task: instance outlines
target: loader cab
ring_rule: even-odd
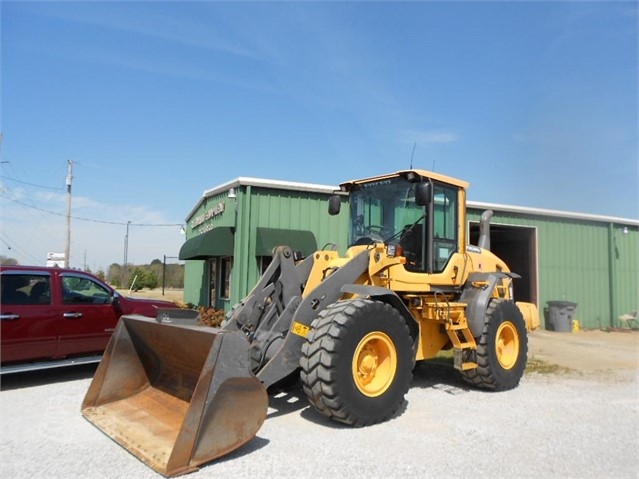
[[[411,171],[394,175],[344,184],[349,194],[350,217],[349,238],[349,246],[367,245],[382,242],[388,246],[391,253],[406,256],[405,269],[415,272],[436,273],[443,271],[451,256],[459,250],[463,220],[460,216],[460,203],[464,196],[463,185],[451,184],[429,176],[420,175]]]

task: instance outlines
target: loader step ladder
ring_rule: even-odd
[[[446,331],[453,346],[454,354],[454,368],[461,371],[477,368],[476,355],[476,342],[468,326],[465,314],[466,305],[462,303],[458,303],[446,302],[445,305],[439,304],[439,308],[446,308],[442,315],[444,319]]]

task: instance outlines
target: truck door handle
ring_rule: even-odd
[[[68,312],[63,314],[63,317],[67,319],[76,319],[82,317],[82,313],[74,312]]]
[[[14,314],[10,313],[8,314],[4,314],[0,315],[0,320],[5,321],[13,321],[19,319],[20,317],[18,314]]]

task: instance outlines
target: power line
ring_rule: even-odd
[[[56,190],[63,190],[63,188],[61,187],[54,187],[41,185],[28,182],[19,180],[18,179],[2,175],[0,175],[0,178],[12,181],[18,183],[26,185],[31,186],[47,189]]]
[[[17,245],[17,243],[10,237],[3,232],[4,238],[0,238],[0,240],[6,245],[8,249],[15,253],[19,256],[26,258],[35,263],[39,260],[36,259],[30,254]]]
[[[47,185],[26,181],[22,177],[21,173],[14,167],[14,163],[10,161],[4,161],[1,163],[7,163],[13,172],[13,175],[9,176],[0,176],[1,177],[17,184],[28,185],[34,187],[57,192],[62,190],[62,188],[49,186],[51,182],[47,180]],[[35,201],[26,198],[24,199],[30,203],[31,209],[26,209],[24,213],[31,216],[36,221],[40,221],[45,214],[44,212],[39,212],[35,207]],[[39,224],[43,234],[47,235],[51,238],[59,238],[60,233],[57,229],[53,229],[45,221]],[[0,188],[0,192],[5,193],[11,191],[8,186],[8,182],[3,181],[3,187],[6,186],[6,188]]]
[[[158,227],[179,226],[183,226],[183,223],[163,224],[142,223],[125,222],[107,221],[81,217],[71,216],[72,219],[83,221],[105,224],[118,225],[127,225],[127,223],[131,226],[142,227]],[[57,216],[62,216],[66,217],[67,215],[31,205],[9,197],[4,194],[0,193],[1,196],[8,200],[21,205],[22,206]]]

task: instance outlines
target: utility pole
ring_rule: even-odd
[[[128,260],[128,252],[129,230],[129,226],[131,225],[131,221],[129,220],[126,225],[126,234],[124,240],[124,254],[122,270],[122,287],[125,287],[125,283],[129,280],[127,276],[128,270],[127,266]]]
[[[66,268],[70,267],[69,266],[70,253],[71,233],[71,198],[72,174],[73,164],[72,160],[68,160],[68,171],[66,179],[67,193],[67,213],[66,217],[67,231],[67,237],[65,251],[65,256],[64,263]]]

